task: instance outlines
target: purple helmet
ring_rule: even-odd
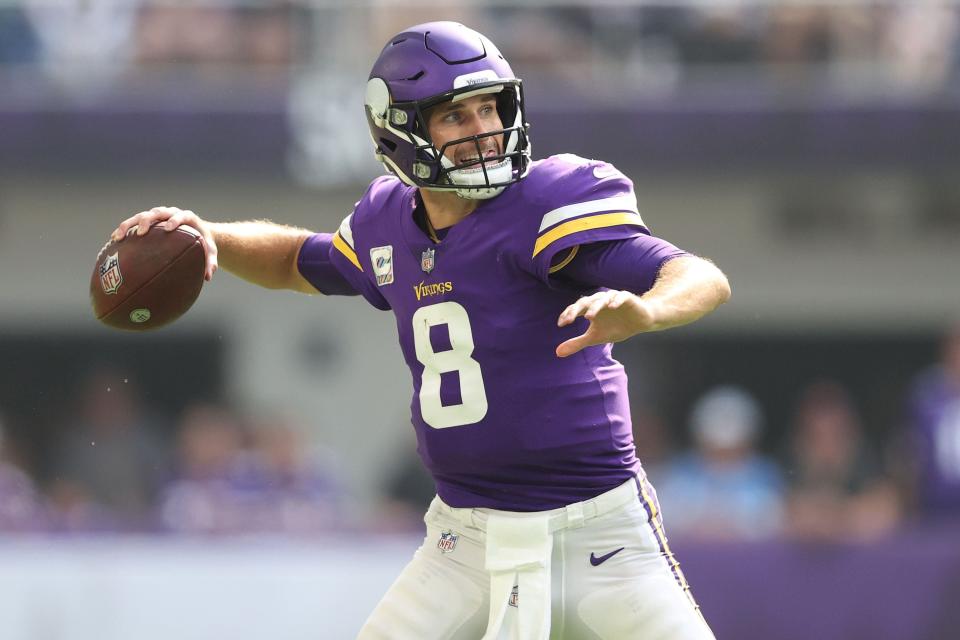
[[[475,199],[490,198],[526,175],[530,160],[530,147],[524,113],[522,84],[494,44],[483,35],[461,24],[452,22],[433,22],[414,26],[391,38],[374,63],[367,86],[365,102],[367,118],[377,158],[406,184],[429,189],[454,190],[463,197]],[[431,141],[424,113],[427,109],[444,101],[454,101],[485,93],[496,94],[496,103],[503,129],[448,142],[439,150]],[[443,155],[446,148],[472,141],[477,147],[477,160],[456,166]],[[502,155],[484,158],[479,140],[491,136],[502,136]]]

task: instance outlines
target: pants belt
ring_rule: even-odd
[[[593,498],[548,511],[526,513],[495,510],[486,508],[454,508],[440,502],[447,514],[453,516],[464,525],[474,527],[485,532],[487,528],[486,523],[491,515],[505,516],[513,519],[536,518],[547,518],[549,533],[564,529],[581,527],[589,520],[613,511],[637,499],[638,489],[636,481],[632,478],[619,486]]]

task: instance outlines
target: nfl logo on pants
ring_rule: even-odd
[[[437,547],[442,553],[449,553],[454,550],[459,536],[451,531],[442,532],[438,542]]]

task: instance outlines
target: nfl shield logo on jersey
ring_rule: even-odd
[[[427,248],[421,255],[421,267],[424,272],[429,274],[434,269],[435,263],[435,250],[431,248]]]
[[[121,285],[123,280],[119,265],[118,253],[114,253],[106,258],[99,268],[100,281],[104,293],[109,295],[115,294]]]
[[[380,247],[375,247],[370,250],[371,261],[378,286],[383,286],[394,282],[394,271],[392,257],[392,245]]]
[[[446,531],[441,533],[441,535],[437,547],[442,553],[451,553],[455,548],[459,536],[451,531]]]

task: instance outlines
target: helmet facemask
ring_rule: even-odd
[[[423,100],[404,102],[391,102],[387,85],[375,78],[368,83],[367,100],[367,115],[373,132],[375,124],[382,135],[373,138],[377,157],[406,184],[436,191],[454,191],[465,199],[486,199],[498,195],[503,189],[526,175],[530,161],[530,147],[523,105],[522,83],[517,79],[503,79],[469,85]],[[439,150],[431,139],[427,122],[428,110],[447,101],[456,101],[484,93],[496,93],[496,109],[505,128],[446,142]],[[444,154],[450,148],[473,142],[477,150],[477,159],[457,166]],[[500,136],[499,155],[483,158],[481,140],[493,136]],[[413,149],[413,157],[400,157],[402,148]]]

